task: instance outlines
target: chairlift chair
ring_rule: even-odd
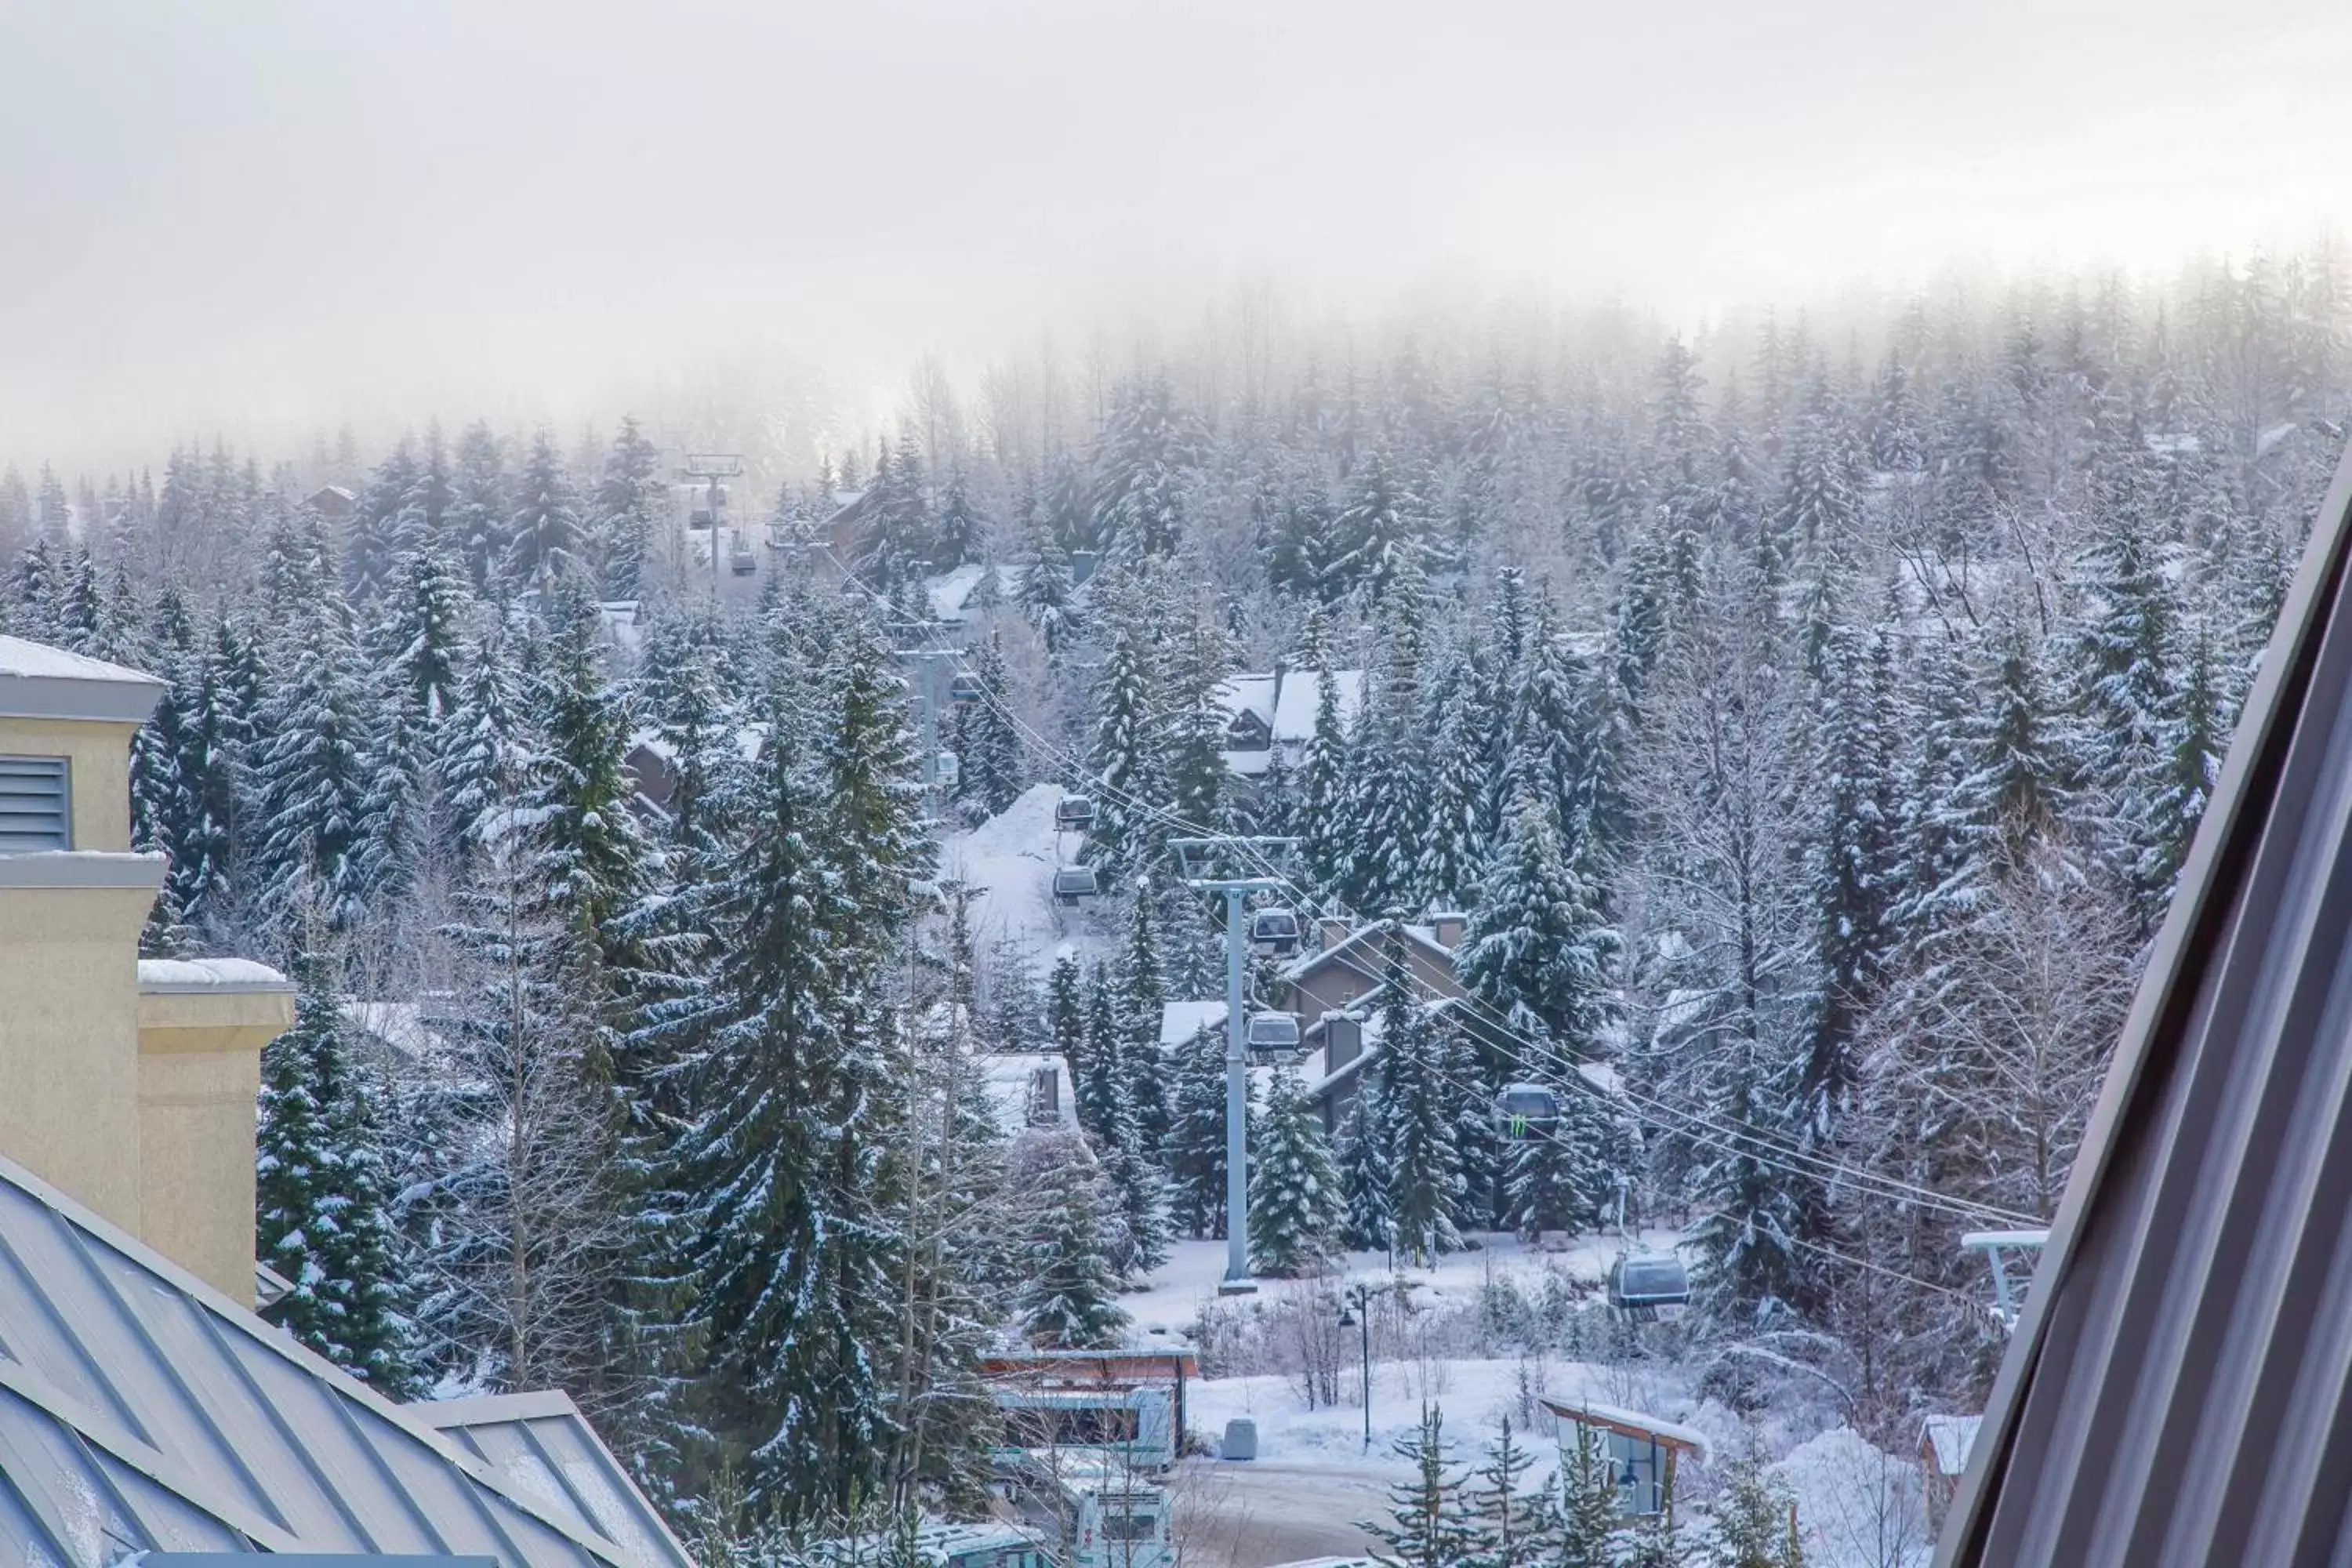
[[[1287,957],[1297,953],[1300,942],[1300,925],[1296,912],[1288,908],[1259,909],[1250,918],[1249,936],[1252,951],[1261,956]]]
[[[1080,900],[1097,896],[1098,889],[1098,880],[1095,869],[1090,866],[1070,865],[1058,868],[1054,874],[1052,888],[1056,901],[1066,907],[1076,907]]]
[[[1688,1271],[1679,1257],[1674,1253],[1643,1250],[1622,1253],[1612,1265],[1607,1280],[1610,1307],[1623,1316],[1634,1321],[1672,1321],[1682,1316],[1690,1298]]]
[[[1056,804],[1055,809],[1055,823],[1057,831],[1084,832],[1091,826],[1096,817],[1096,808],[1090,797],[1080,795],[1065,795]]]
[[[1508,1142],[1524,1142],[1552,1135],[1560,1126],[1562,1109],[1559,1092],[1540,1083],[1517,1082],[1507,1085],[1496,1098],[1494,1109],[1495,1121],[1498,1134]]]
[[[1296,1052],[1300,1048],[1302,1037],[1298,1016],[1294,1013],[1267,1011],[1250,1014],[1246,1021],[1244,1042],[1252,1057],[1280,1058]]]

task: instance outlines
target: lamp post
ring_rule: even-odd
[[[1342,1296],[1342,1310],[1339,1321],[1342,1328],[1352,1325],[1360,1327],[1361,1337],[1361,1366],[1363,1420],[1363,1451],[1369,1453],[1371,1438],[1370,1358],[1370,1286],[1359,1283],[1346,1288]]]

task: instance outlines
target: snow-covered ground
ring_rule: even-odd
[[[1477,1248],[1448,1254],[1432,1267],[1391,1266],[1384,1254],[1359,1252],[1346,1255],[1338,1273],[1342,1284],[1405,1282],[1417,1303],[1427,1306],[1466,1302],[1484,1288],[1492,1274],[1515,1274],[1554,1265],[1577,1281],[1599,1287],[1622,1244],[1614,1235],[1580,1235],[1562,1252],[1536,1251],[1507,1233],[1480,1234]],[[1139,1342],[1162,1344],[1189,1331],[1203,1306],[1218,1300],[1217,1287],[1223,1275],[1227,1245],[1222,1241],[1179,1241],[1167,1264],[1152,1277],[1148,1289],[1120,1299],[1135,1323]],[[1670,1250],[1681,1237],[1675,1230],[1654,1229],[1639,1233],[1638,1247]],[[1291,1288],[1291,1281],[1262,1281],[1259,1294],[1270,1299]]]
[[[1049,955],[1066,946],[1087,957],[1105,948],[1107,938],[1094,928],[1088,909],[1068,910],[1055,903],[1052,892],[1052,877],[1065,848],[1074,855],[1081,840],[1077,835],[1056,835],[1053,814],[1064,792],[1058,784],[1040,784],[1027,790],[1007,808],[971,830],[946,835],[941,847],[941,877],[963,882],[972,889],[970,910],[975,942],[983,952],[998,942],[1007,942],[1028,952],[1042,969]]]
[[[1394,1444],[1416,1429],[1424,1402],[1442,1409],[1460,1461],[1470,1462],[1507,1415],[1535,1458],[1526,1483],[1536,1486],[1557,1467],[1556,1433],[1540,1398],[1629,1407],[1706,1434],[1719,1461],[1749,1440],[1739,1415],[1698,1395],[1692,1367],[1664,1353],[1617,1363],[1514,1353],[1507,1346],[1488,1353],[1421,1353],[1393,1342],[1374,1352],[1368,1445],[1357,1331],[1347,1329],[1340,1345],[1336,1402],[1308,1404],[1296,1370],[1208,1377],[1187,1388],[1187,1425],[1213,1446],[1234,1416],[1255,1423],[1258,1458],[1250,1462],[1188,1461],[1178,1491],[1211,1520],[1186,1562],[1250,1568],[1369,1550],[1356,1521],[1387,1512],[1387,1489],[1410,1474]],[[1923,1568],[1932,1547],[1921,1512],[1917,1470],[1906,1456],[1885,1454],[1825,1413],[1766,1424],[1766,1441],[1788,1449],[1779,1468],[1797,1501],[1801,1532],[1812,1568]],[[1351,1254],[1337,1283],[1391,1288],[1402,1279],[1420,1320],[1433,1323],[1467,1314],[1496,1284],[1515,1284],[1524,1296],[1563,1277],[1595,1296],[1620,1244],[1614,1237],[1583,1236],[1564,1252],[1534,1252],[1508,1236],[1481,1236],[1479,1249],[1450,1255],[1433,1268],[1392,1269],[1380,1254]],[[1255,1296],[1218,1298],[1224,1244],[1182,1241],[1148,1289],[1124,1298],[1136,1343],[1163,1346],[1186,1340],[1200,1325],[1204,1308],[1221,1320],[1302,1310],[1314,1284],[1266,1280]],[[1704,1471],[1693,1477],[1689,1500],[1696,1512],[1712,1484]],[[1647,1245],[1672,1246],[1670,1231],[1643,1237]]]

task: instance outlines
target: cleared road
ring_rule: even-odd
[[[1387,1515],[1389,1479],[1369,1466],[1362,1473],[1331,1467],[1197,1459],[1185,1462],[1176,1479],[1181,1568],[1265,1568],[1318,1558],[1363,1554],[1375,1544],[1356,1521]]]

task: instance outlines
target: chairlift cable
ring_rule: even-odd
[[[1460,998],[1443,998],[1407,968],[1404,978],[1426,999],[1461,1002],[1496,1033],[1536,1052],[1536,1061],[1496,1047],[1512,1065],[1529,1070],[1549,1070],[1605,1104],[1621,1102],[1649,1128],[1726,1152],[1739,1152],[1719,1139],[1741,1139],[1753,1147],[1744,1152],[1769,1169],[1801,1178],[1849,1184],[1864,1194],[1890,1202],[1916,1202],[1954,1215],[1973,1215],[2030,1224],[2032,1216],[1970,1200],[1956,1198],[1799,1149],[1756,1130],[1716,1123],[1703,1114],[1651,1100],[1620,1084],[1613,1100],[1584,1079],[1575,1064],[1521,1032],[1499,1010],[1466,991]],[[974,679],[979,696],[1041,759],[1089,779],[1089,794],[1108,798],[1147,818],[1191,837],[1215,837],[1213,831],[1090,775],[1082,759],[1055,744],[1007,706],[987,682]],[[1230,847],[1270,878],[1291,879],[1244,841]],[[1297,903],[1319,919],[1330,918],[1332,910],[1309,889],[1292,883],[1300,895]],[[889,601],[859,580],[858,585],[887,608]],[[1759,1150],[1771,1150],[1794,1164],[1764,1157]],[[941,647],[926,652],[960,652],[940,637]],[[1716,1133],[1716,1138],[1700,1137],[1696,1129]],[[1658,1118],[1671,1118],[1686,1124],[1679,1127]],[[844,576],[856,580],[845,566]]]

